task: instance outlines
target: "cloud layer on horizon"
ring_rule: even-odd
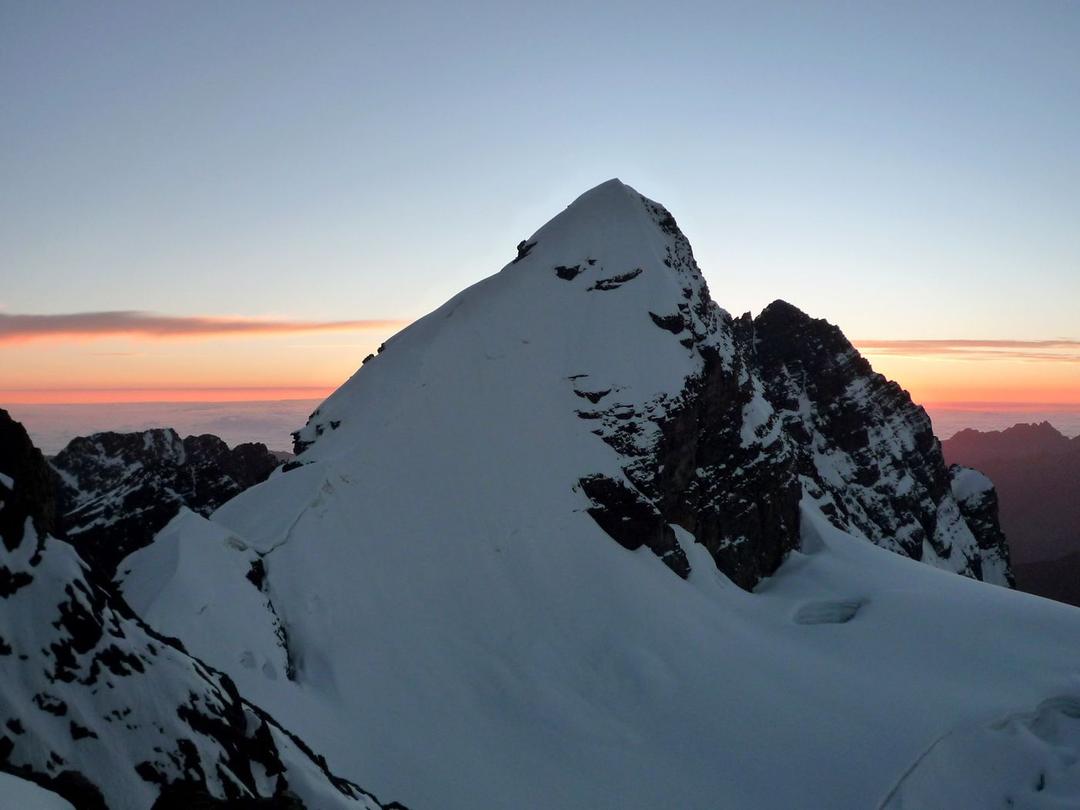
[[[411,323],[406,319],[370,319],[327,321],[271,318],[210,316],[176,316],[137,310],[106,311],[52,314],[16,314],[0,312],[0,346],[35,341],[55,341],[126,337],[158,339],[299,334],[325,332],[372,331],[395,331]],[[915,339],[857,340],[853,343],[863,353],[875,355],[964,359],[1004,359],[1080,363],[1080,340],[1059,338],[1046,340],[970,339]]]
[[[950,359],[977,360],[1000,360],[1005,359],[1075,363],[1080,363],[1080,340],[1068,339],[1035,340],[969,339],[910,339],[906,340],[858,340],[853,343],[863,354],[914,357],[940,357]]]
[[[260,318],[203,316],[173,316],[141,311],[126,310],[59,314],[18,314],[0,313],[0,345],[42,340],[72,340],[117,337],[136,337],[164,339],[355,331],[395,331],[408,324],[409,320],[385,319],[319,321]]]

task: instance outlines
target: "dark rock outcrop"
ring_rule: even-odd
[[[0,409],[0,474],[7,479],[0,479],[0,535],[11,540],[20,535],[27,518],[31,518],[36,530],[41,533],[55,532],[56,528],[56,502],[53,478],[42,454],[32,443],[22,425],[11,418],[7,411]]]
[[[950,465],[949,472],[952,492],[959,506],[962,515],[975,536],[979,547],[985,552],[1003,554],[1009,560],[1008,544],[999,522],[999,504],[997,492],[990,479],[977,470],[959,465]],[[1016,583],[1011,568],[1007,573],[1009,585],[1015,587]]]
[[[786,554],[798,546],[800,489],[790,452],[781,442],[764,447],[742,442],[742,411],[749,401],[750,392],[738,384],[740,370],[726,368],[715,350],[705,347],[702,373],[689,379],[681,396],[627,414],[617,409],[604,415],[596,431],[626,459],[625,475],[665,522],[683,527],[707,548],[720,569],[739,585],[749,589],[779,566]],[[586,494],[609,514],[605,530],[625,511],[620,500],[586,487]],[[656,437],[643,448],[638,439],[650,430],[643,423],[652,421]],[[641,541],[659,554],[671,554],[667,542],[655,549],[651,542]],[[623,521],[624,528],[641,525],[640,520]],[[686,560],[682,549],[674,559]]]
[[[628,497],[624,487],[580,481],[593,506],[589,513],[619,543],[632,549],[645,544],[668,562],[686,558],[676,553],[664,524],[682,527],[709,551],[720,571],[746,589],[775,571],[786,555],[800,544],[800,503],[811,503],[840,528],[896,552],[920,560],[931,554],[934,563],[968,576],[1011,585],[1007,549],[993,509],[971,506],[966,513],[952,496],[951,479],[928,416],[899,385],[874,372],[838,328],[777,300],[756,317],[732,318],[712,302],[689,245],[672,216],[657,203],[642,201],[668,242],[663,268],[681,281],[681,298],[665,316],[648,309],[640,314],[690,353],[699,370],[686,378],[681,392],[640,404],[604,397],[607,407],[576,412],[620,455],[626,480],[639,497]],[[586,381],[578,380],[573,391],[582,397]]]
[[[690,569],[685,552],[678,542],[674,532],[664,515],[634,488],[602,475],[594,475],[581,479],[580,484],[584,492],[595,504],[587,510],[597,523],[614,539],[626,548],[633,550],[645,545],[678,575],[684,578],[688,576]]]
[[[107,575],[111,575],[122,558],[149,543],[155,534],[184,506],[206,516],[234,495],[266,479],[281,461],[262,444],[241,444],[231,449],[220,438],[210,435],[179,437],[173,429],[153,429],[135,433],[108,432],[75,438],[53,460],[59,509],[57,527],[60,533]]]
[[[770,304],[752,323],[753,347],[766,394],[798,450],[800,472],[813,496],[829,507],[830,517],[838,526],[915,559],[922,559],[927,546],[940,558],[952,558],[957,571],[982,580],[984,562],[989,559],[995,568],[1007,572],[1008,553],[995,518],[971,524],[958,515],[950,491],[951,479],[928,415],[898,384],[873,371],[838,328],[821,319],[813,319],[785,302]],[[974,535],[975,548],[963,537],[968,530]]]

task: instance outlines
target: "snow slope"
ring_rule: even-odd
[[[1003,752],[1001,767],[974,757],[955,767],[923,756],[934,741],[1047,705],[1070,707],[1080,696],[1080,613],[955,574],[1006,571],[995,549],[980,546],[951,493],[939,451],[916,440],[925,414],[877,379],[832,393],[790,386],[793,405],[781,407],[769,381],[755,377],[752,340],[714,303],[667,213],[615,180],[590,191],[521,246],[519,259],[402,332],[322,405],[298,436],[302,465],[245,491],[207,519],[187,514],[119,567],[123,591],[135,610],[235,679],[242,692],[325,754],[332,769],[414,808],[512,807],[745,808],[929,806],[946,786],[979,809],[1010,795],[1034,808],[1053,793],[1037,789],[1039,770],[1058,778],[1063,751],[999,734],[985,744]],[[668,421],[689,412],[723,423],[687,435],[703,446],[681,478],[718,491],[676,509],[650,481],[664,481]],[[695,389],[712,375],[734,379],[729,415],[686,410]],[[828,413],[831,395],[849,403],[859,442],[829,444],[840,422]],[[630,507],[587,495],[585,482],[600,477],[629,493]],[[786,561],[750,593],[722,574],[772,573],[772,559]],[[866,539],[927,555],[946,572],[880,548]],[[875,537],[882,525],[900,526],[909,538]],[[619,521],[644,527],[641,541],[621,533]],[[754,477],[775,489],[740,488],[740,477]],[[842,355],[833,367],[858,371],[857,357]],[[901,503],[887,496],[895,489],[920,493]],[[1073,735],[1061,735],[1068,753],[1080,756]],[[886,480],[868,484],[868,463]],[[767,542],[772,556],[753,556]]]
[[[32,781],[84,810],[139,810],[176,807],[378,808],[383,806],[357,786],[330,773],[322,759],[266,713],[241,698],[230,678],[188,654],[172,639],[162,637],[132,613],[66,543],[49,535],[55,516],[45,459],[31,444],[25,430],[0,409],[0,563],[0,772],[6,774],[0,782],[0,808],[32,807],[37,800],[20,780]],[[47,807],[68,806],[57,799]]]
[[[28,781],[7,773],[0,772],[0,807],[9,810],[72,810],[73,806],[59,796]]]

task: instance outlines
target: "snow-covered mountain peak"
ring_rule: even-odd
[[[499,272],[469,288],[389,340],[372,359],[322,406],[295,438],[300,462],[352,452],[371,432],[350,430],[351,415],[370,407],[400,409],[402,397],[425,399],[447,386],[446,405],[465,392],[483,391],[482,400],[505,421],[513,414],[537,413],[540,402],[549,401],[551,410],[573,414],[579,396],[596,405],[603,391],[608,403],[641,401],[674,391],[704,364],[700,349],[706,345],[730,353],[730,317],[713,303],[689,245],[668,210],[615,179],[589,190],[518,246],[516,257]],[[516,401],[519,391],[543,386],[544,391],[535,390],[524,411]]]
[[[659,309],[676,309],[680,303],[695,302],[704,307],[709,300],[707,287],[694,259],[690,244],[667,209],[617,179],[612,179],[587,191],[520,245],[518,257],[505,268],[504,273],[536,272],[553,273],[562,280],[579,282],[576,289],[592,292],[627,288],[628,294],[617,299],[623,304],[633,303]]]
[[[518,259],[396,335],[324,403],[297,434],[297,461],[205,517],[185,515],[119,568],[131,607],[236,679],[246,694],[328,753],[330,764],[418,807],[712,807],[877,807],[932,741],[959,723],[988,722],[1073,692],[1076,658],[1032,638],[1034,625],[1068,637],[1076,619],[954,574],[1006,585],[1009,569],[990,491],[971,498],[961,471],[946,468],[926,414],[900,387],[874,372],[837,327],[778,301],[757,317],[731,318],[713,303],[689,245],[668,211],[614,180],[588,192],[520,245]],[[984,635],[993,626],[1024,668],[1025,682]]]
[[[333,460],[337,468],[352,471],[372,458],[416,459],[432,473],[457,481],[476,480],[471,459],[502,472],[486,496],[515,500],[520,489],[552,488],[552,499],[576,492],[577,511],[586,510],[617,542],[631,549],[646,545],[683,577],[690,568],[675,526],[709,549],[719,569],[747,588],[772,572],[799,541],[799,497],[809,493],[836,524],[917,559],[925,557],[953,570],[1005,583],[1008,576],[1003,549],[973,537],[949,491],[949,477],[926,414],[896,385],[875,374],[838,328],[778,299],[757,317],[734,320],[713,302],[690,246],[669,211],[617,180],[609,180],[584,194],[518,246],[518,256],[501,271],[466,290],[394,337],[316,411],[295,438],[299,464]],[[462,503],[478,496],[472,489],[459,495]]]

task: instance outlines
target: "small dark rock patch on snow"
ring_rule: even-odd
[[[261,558],[253,561],[247,574],[246,577],[258,589],[262,592],[266,574],[265,566]]]
[[[599,280],[595,284],[588,288],[588,291],[609,291],[617,289],[627,282],[637,277],[643,272],[642,268],[637,268],[626,273],[620,274]]]
[[[517,246],[517,255],[511,263],[516,263],[527,256],[535,246],[537,242],[527,242],[526,240],[522,240]]]
[[[592,403],[595,404],[610,393],[612,389],[608,389],[599,391],[581,391],[574,388],[574,393],[578,396],[586,399]]]
[[[650,311],[649,314],[653,322],[660,328],[670,332],[675,335],[677,335],[684,331],[685,327],[683,316],[679,313],[663,316],[658,315]]]
[[[73,740],[78,740],[86,738],[98,739],[98,735],[92,730],[73,721],[70,721],[70,733]]]

